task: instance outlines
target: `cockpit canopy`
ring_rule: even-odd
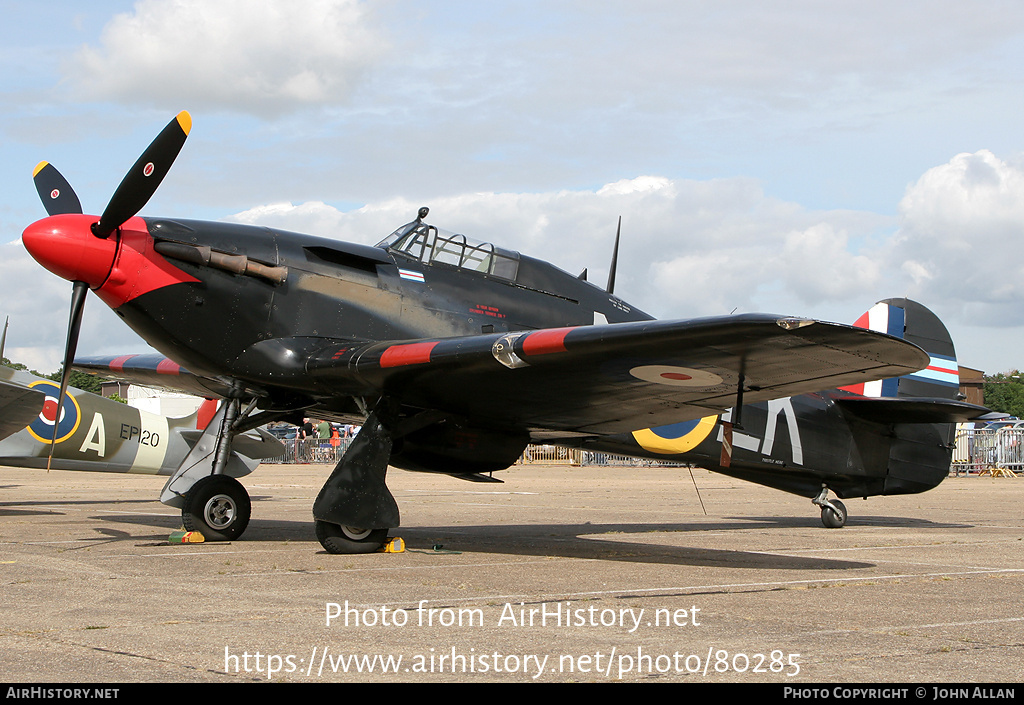
[[[489,243],[478,243],[468,239],[463,235],[441,230],[418,219],[399,228],[376,245],[393,253],[399,253],[428,265],[440,264],[514,281],[517,275],[520,257],[517,252],[497,247]]]

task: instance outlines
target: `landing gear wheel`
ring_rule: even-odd
[[[186,494],[182,515],[183,523],[186,530],[200,532],[207,541],[229,541],[239,538],[247,527],[251,514],[251,503],[247,491],[236,479],[225,475],[212,475],[197,481]]]
[[[324,521],[315,520],[315,531],[317,538],[323,547],[331,554],[361,554],[374,552],[380,549],[385,543],[387,539],[388,529],[364,529],[339,525]]]
[[[835,508],[835,510],[828,506],[822,506],[821,513],[821,518],[823,525],[827,528],[842,528],[846,523],[848,514],[845,506],[840,500],[833,500],[830,502]]]

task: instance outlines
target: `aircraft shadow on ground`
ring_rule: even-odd
[[[0,502],[0,518],[10,516],[28,516],[62,514],[58,508],[62,506],[79,507],[86,507],[90,505],[104,506],[113,504],[118,505],[143,505],[150,504],[153,500],[141,499],[111,500],[107,499],[99,500],[65,500],[46,500],[7,502]]]
[[[684,535],[746,530],[781,529],[809,529],[829,531],[807,517],[740,517],[709,523],[649,523],[490,525],[468,525],[433,527],[401,527],[391,531],[391,536],[402,536],[408,549],[431,552],[437,544],[445,549],[467,553],[610,560],[654,564],[788,570],[848,570],[874,567],[873,563],[822,557],[789,556],[759,551],[752,545],[749,550],[677,545],[681,538],[674,536],[667,542],[650,534]],[[101,524],[120,523],[163,527],[168,533],[181,527],[178,517],[155,517],[151,515],[117,514],[91,517],[97,522],[97,541],[166,541],[167,534],[159,532],[143,535],[104,529]],[[285,541],[316,541],[312,521],[272,520],[252,519],[244,537],[234,544]],[[908,528],[968,528],[968,525],[943,523],[913,518],[891,517],[861,517],[866,524]]]

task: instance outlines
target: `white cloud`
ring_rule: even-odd
[[[701,182],[646,175],[613,183],[595,190],[557,191],[542,193],[468,193],[431,200],[429,223],[545,259],[573,273],[588,268],[592,282],[606,282],[617,218],[623,216],[622,244],[615,292],[660,318],[727,313],[733,309],[751,310],[766,305],[760,292],[775,291],[774,303],[792,308],[864,293],[876,286],[880,268],[865,255],[851,253],[847,232],[868,232],[886,219],[867,214],[838,211],[809,213],[798,205],[769,198],[751,179],[724,179]],[[265,225],[363,243],[377,242],[398,226],[413,219],[420,204],[404,199],[391,199],[345,213],[320,203],[262,205],[231,217],[233,221]]]
[[[365,68],[385,49],[362,4],[354,0],[304,0],[300,4],[278,0],[140,0],[131,13],[118,14],[105,26],[99,46],[83,46],[66,68],[84,95],[177,110],[184,105],[197,109],[223,109],[269,115],[287,113],[303,107],[346,103]]]
[[[45,374],[57,371],[62,362],[72,291],[72,284],[46,271],[27,253],[19,239],[0,246],[0,318],[9,318],[10,322],[6,343],[5,356],[16,362],[21,362]],[[80,337],[79,356],[145,351],[147,347],[97,296],[87,296]]]
[[[738,251],[717,250],[680,256],[668,261],[658,261],[651,263],[647,282],[648,296],[652,301],[660,299],[665,317],[684,318],[700,315],[725,315],[736,309],[750,310],[758,281],[762,280],[764,269],[761,261],[747,259]],[[645,307],[653,313],[650,304]]]
[[[1019,255],[1024,238],[1024,168],[983,151],[959,155],[927,172],[908,188],[899,208],[901,221],[866,212],[808,210],[799,204],[768,197],[753,179],[684,180],[650,176],[618,181],[597,189],[538,193],[468,193],[432,200],[430,222],[480,240],[489,240],[550,261],[573,273],[588,266],[592,282],[604,284],[618,215],[623,215],[623,241],[615,293],[659,318],[679,318],[758,310],[849,322],[879,299],[907,295],[933,309],[949,326],[966,365],[994,369],[1006,368],[1024,341],[1024,270]],[[369,244],[412,218],[421,203],[394,198],[345,213],[321,203],[250,210],[235,218]]]
[[[672,189],[672,180],[662,177],[642,176],[634,179],[624,179],[604,186],[597,192],[599,196],[610,195],[627,195],[637,193],[662,191],[668,189]]]
[[[618,216],[624,217],[616,293],[660,319],[726,314],[735,309],[850,320],[882,297],[910,295],[936,311],[950,325],[968,365],[998,367],[989,362],[992,344],[976,331],[997,326],[1001,350],[1021,335],[1024,316],[1024,273],[1018,254],[1024,233],[1024,169],[986,151],[960,155],[929,171],[909,187],[900,207],[902,223],[893,234],[894,220],[877,214],[836,210],[815,211],[765,195],[757,181],[750,179],[682,180],[650,175],[619,181],[591,190],[564,190],[535,193],[461,193],[419,202],[404,198],[383,199],[346,212],[321,202],[268,204],[238,214],[229,219],[371,245],[414,217],[420,206],[430,206],[429,223],[548,260],[574,274],[587,267],[595,284],[604,284]],[[64,325],[40,328],[37,320],[63,320],[71,286],[42,271],[16,242],[3,247],[0,275],[12,317],[12,345],[32,350],[33,358],[49,345],[59,355]],[[83,355],[139,351],[140,345],[125,337],[127,329],[95,299],[90,297],[81,349]],[[972,335],[956,335],[969,324]]]
[[[958,154],[946,164],[930,169],[910,187],[900,204],[901,227],[894,241],[893,258],[909,276],[915,294],[926,300],[935,298],[949,300],[978,323],[990,325],[1024,325],[1024,267],[1020,255],[1024,242],[1024,172],[1019,166],[1003,160],[986,150]]]
[[[825,300],[842,300],[856,297],[862,292],[876,290],[880,279],[881,269],[879,263],[868,256],[855,254],[850,251],[846,232],[829,223],[818,223],[806,229],[786,234],[781,255],[776,262],[784,269],[790,287],[799,294],[801,299],[809,303]]]

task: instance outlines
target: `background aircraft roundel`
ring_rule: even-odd
[[[66,392],[59,415],[56,397],[60,390],[56,382],[0,365],[0,465],[71,470],[171,475],[199,443],[207,424],[217,411],[215,400],[207,401],[195,414],[178,418],[165,418],[83,390],[71,389]],[[265,433],[253,431],[236,435],[228,457],[239,459],[231,466],[238,476],[251,472],[262,458],[278,455],[284,450],[280,443]]]
[[[74,396],[70,394],[65,394],[59,417],[57,413],[58,398],[60,394],[60,386],[52,381],[40,380],[31,383],[27,386],[43,391],[46,395],[42,409],[37,417],[28,427],[29,433],[37,440],[43,443],[49,444],[53,442],[60,443],[73,436],[79,426],[81,419],[81,410]],[[57,423],[57,431],[55,437],[54,430],[55,418]]]

